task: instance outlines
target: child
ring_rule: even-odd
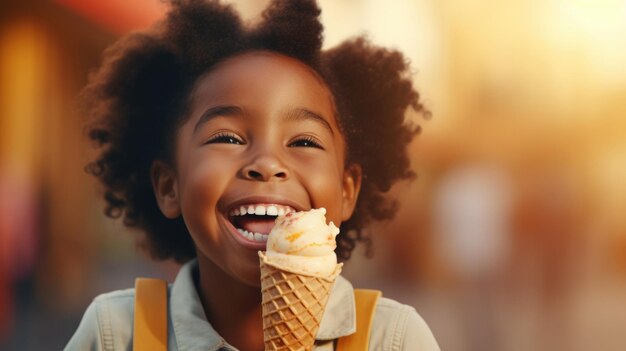
[[[244,26],[232,8],[215,1],[174,0],[165,20],[146,32],[127,35],[106,51],[104,63],[85,90],[85,101],[94,120],[88,132],[102,152],[86,169],[104,184],[108,217],[123,217],[125,225],[146,231],[145,246],[154,258],[186,262],[168,291],[168,350],[263,350],[259,261],[257,251],[264,250],[266,236],[245,237],[237,228],[267,235],[275,218],[264,213],[271,205],[280,212],[324,207],[328,221],[341,224],[336,251],[339,258],[346,261],[357,242],[370,242],[361,229],[372,219],[391,219],[396,206],[383,196],[397,180],[412,178],[406,147],[419,128],[404,124],[404,113],[409,106],[422,111],[417,94],[407,77],[408,67],[401,53],[372,46],[362,37],[321,52],[322,26],[318,19],[320,11],[314,1],[275,0],[265,11],[259,25]],[[89,307],[66,350],[128,350],[132,346],[134,289],[99,295]],[[382,297],[376,307],[369,345],[369,350],[439,350],[430,330],[413,308]],[[354,290],[348,281],[339,277],[334,286],[315,342],[315,350],[333,350],[337,339],[355,332]],[[235,209],[254,207],[256,215],[233,216]]]

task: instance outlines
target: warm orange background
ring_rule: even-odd
[[[424,130],[411,147],[413,166],[419,176],[412,184],[399,184],[392,191],[403,204],[396,220],[372,226],[376,258],[367,260],[357,251],[344,272],[358,286],[384,289],[385,295],[415,306],[431,327],[443,350],[626,350],[626,215],[626,130],[626,0],[517,0],[498,2],[482,0],[414,1],[321,0],[327,48],[354,34],[368,33],[374,42],[401,49],[412,61],[415,83],[433,114],[431,121],[409,114]],[[125,32],[146,27],[164,13],[164,3],[157,0],[30,0],[14,1],[0,0],[0,349],[22,350],[61,349],[74,331],[85,307],[97,293],[132,286],[135,275],[175,277],[176,264],[151,262],[134,250],[133,237],[121,224],[105,218],[96,184],[82,169],[91,152],[82,134],[82,118],[74,101],[90,70],[97,66],[102,50]],[[258,14],[267,1],[236,1],[237,8],[249,19]]]

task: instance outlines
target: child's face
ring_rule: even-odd
[[[188,119],[177,132],[175,171],[161,163],[153,168],[153,178],[158,201],[163,213],[170,218],[182,215],[196,245],[199,261],[210,260],[233,278],[250,285],[259,285],[259,268],[257,250],[265,250],[265,242],[251,239],[237,228],[264,234],[269,233],[274,217],[259,215],[233,215],[235,210],[260,206],[267,210],[272,204],[278,210],[305,210],[322,207],[327,209],[327,219],[338,225],[352,215],[360,184],[360,171],[358,167],[346,168],[344,162],[345,142],[334,113],[335,109],[331,94],[319,77],[309,68],[297,60],[269,52],[253,52],[230,58],[215,67],[198,81],[192,94]]]

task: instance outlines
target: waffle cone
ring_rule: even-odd
[[[295,273],[271,265],[266,262],[264,255],[260,253],[263,323],[265,347],[265,351],[279,351],[312,350],[316,336],[334,280],[341,270],[341,264],[338,265],[336,271],[329,277],[318,277]]]

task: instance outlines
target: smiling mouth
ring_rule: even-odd
[[[276,217],[296,210],[289,206],[277,204],[244,204],[231,209],[228,214],[228,219],[240,234],[248,240],[259,242],[266,242],[269,234],[275,223]]]

